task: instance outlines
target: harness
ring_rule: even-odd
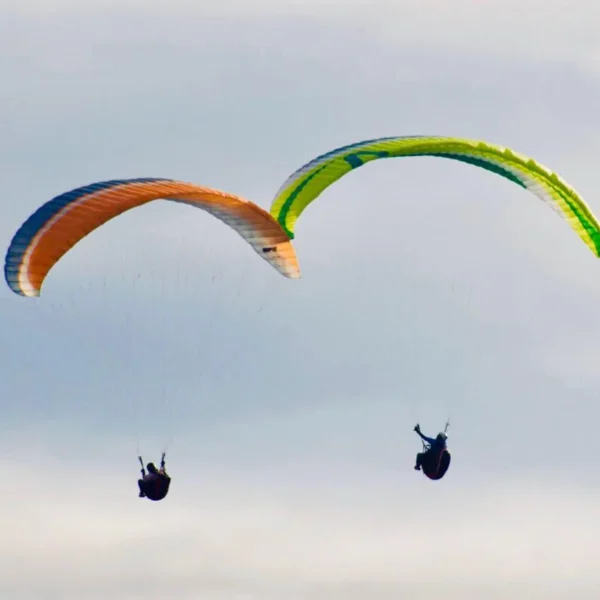
[[[435,453],[436,459],[435,468],[429,472],[428,466],[426,461],[423,462],[422,467],[423,472],[429,479],[440,479],[445,473],[450,464],[451,456],[446,446],[444,446],[440,451]],[[429,457],[433,457],[432,445],[426,442],[421,438],[423,449],[423,454]],[[450,426],[450,421],[447,421],[444,431],[445,434]],[[444,460],[446,456],[447,464],[444,470],[442,463]],[[443,468],[443,472],[439,472],[442,470]]]
[[[441,451],[433,453],[431,445],[423,442],[423,451],[427,459],[422,461],[422,471],[424,475],[433,480],[441,479],[449,467],[451,456],[447,448],[445,446]]]

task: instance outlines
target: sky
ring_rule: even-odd
[[[39,299],[20,298],[2,286],[0,467],[5,475],[0,498],[0,596],[19,600],[176,599],[187,600],[381,600],[404,598],[586,600],[599,597],[600,509],[597,424],[600,414],[596,342],[600,335],[598,260],[555,213],[523,189],[482,170],[450,161],[420,158],[372,163],[331,186],[299,219],[295,242],[303,278],[287,281],[261,261],[236,234],[210,216],[183,206],[158,201],[113,220],[78,244],[49,274]],[[169,177],[226,190],[268,207],[281,182],[308,160],[338,146],[379,136],[429,134],[476,138],[514,148],[557,171],[599,212],[597,107],[600,100],[600,13],[595,2],[538,1],[342,0],[191,2],[22,0],[0,2],[0,178],[0,239],[6,247],[20,224],[44,201],[82,184],[120,177]],[[418,421],[427,435],[438,433],[448,418],[452,466],[443,480],[433,483],[412,469],[420,443],[412,429]],[[138,454],[155,461],[165,449],[173,484],[165,502],[153,503],[137,498]]]

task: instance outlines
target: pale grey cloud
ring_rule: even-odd
[[[424,598],[437,597],[442,591],[447,598],[511,598],[515,596],[588,599],[600,584],[597,571],[597,489],[593,487],[566,487],[559,479],[552,483],[514,478],[459,485],[449,480],[436,488],[424,479],[411,486],[403,475],[385,480],[364,474],[366,486],[357,487],[344,471],[328,483],[299,470],[294,484],[258,468],[237,472],[204,465],[180,465],[172,496],[160,505],[142,502],[136,497],[134,482],[101,462],[98,455],[84,463],[46,457],[43,467],[12,460],[2,465],[12,484],[3,492],[1,518],[7,544],[0,548],[1,591],[8,596],[25,599],[37,597],[132,598],[142,593],[148,598],[176,597],[181,598],[303,598],[389,598],[402,593],[418,593]],[[42,458],[34,449],[30,458]]]
[[[600,52],[595,33],[599,25],[594,3],[586,0],[579,3],[576,12],[566,0],[532,0],[525,5],[511,1],[489,0],[484,3],[466,0],[451,5],[442,0],[335,0],[324,5],[314,0],[299,2],[294,0],[282,2],[262,1],[249,4],[240,0],[213,0],[199,4],[185,0],[171,2],[167,5],[129,0],[112,4],[88,2],[84,5],[67,0],[53,4],[51,10],[45,10],[46,4],[32,0],[10,7],[6,12],[19,15],[34,13],[24,28],[34,28],[35,45],[46,44],[43,60],[58,69],[74,68],[93,56],[93,51],[67,52],[58,49],[77,40],[93,39],[131,44],[144,39],[165,40],[172,46],[206,47],[206,43],[236,45],[242,40],[252,40],[254,46],[268,49],[274,35],[284,52],[293,52],[297,42],[290,40],[289,31],[309,26],[311,33],[301,39],[303,55],[345,62],[345,57],[352,56],[352,65],[364,75],[377,71],[382,75],[389,72],[364,52],[364,37],[382,49],[391,46],[412,54],[414,59],[433,50],[453,51],[460,62],[467,63],[476,55],[490,59],[507,58],[523,64],[544,65],[548,60],[560,65],[575,64],[586,70],[597,72]],[[53,27],[45,27],[47,21],[74,25],[69,36],[57,36]],[[352,36],[341,45],[336,33],[343,28]],[[447,78],[448,68],[438,71],[438,78]],[[215,19],[223,21],[220,27],[207,26],[207,21],[216,25]],[[415,68],[413,76],[422,76],[421,69]],[[55,46],[59,59],[48,47]],[[21,46],[23,31],[16,42]],[[453,74],[461,69],[450,68]]]

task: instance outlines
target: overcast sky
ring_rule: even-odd
[[[485,171],[450,161],[423,158],[373,162],[330,187],[299,219],[295,244],[304,276],[298,281],[283,279],[221,222],[189,207],[158,202],[123,215],[87,237],[50,272],[40,299],[21,299],[2,286],[0,466],[5,473],[0,496],[0,596],[17,600],[163,600],[387,600],[402,598],[465,600],[589,600],[600,593],[599,391],[600,281],[597,260],[563,220],[530,193]],[[0,239],[6,247],[20,224],[43,202],[71,188],[104,179],[146,176],[177,178],[239,194],[267,207],[285,177],[311,158],[341,145],[385,135],[435,134],[477,138],[511,147],[557,170],[600,213],[598,186],[600,75],[600,12],[595,2],[485,0],[212,1],[10,0],[0,3],[0,173],[2,184]],[[417,420],[431,436],[451,417],[452,466],[444,480],[433,483],[412,469],[420,444],[412,429]],[[168,499],[157,504],[137,498],[137,452],[154,461],[166,447],[173,484]]]

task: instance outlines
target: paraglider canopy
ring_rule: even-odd
[[[49,272],[68,250],[93,231],[115,217],[129,210],[159,199],[186,204],[204,210],[232,228],[266,261],[284,277],[297,279],[300,275],[297,258],[288,236],[268,212],[252,202],[228,193],[175,180],[156,178],[139,178],[98,182],[78,188],[56,197],[43,205],[29,217],[14,236],[6,254],[5,265],[5,279],[12,291],[19,295],[32,297],[39,296],[43,282]]]
[[[452,137],[430,136],[412,136],[386,137],[364,141],[337,148],[312,160],[293,173],[280,188],[269,210],[293,240],[297,220],[303,211],[328,187],[351,171],[377,159],[400,157],[439,157],[464,162],[487,170],[501,176],[533,193],[565,219],[576,233],[596,256],[600,256],[600,226],[597,219],[576,191],[551,170],[530,158],[519,154],[510,149],[481,141]]]

